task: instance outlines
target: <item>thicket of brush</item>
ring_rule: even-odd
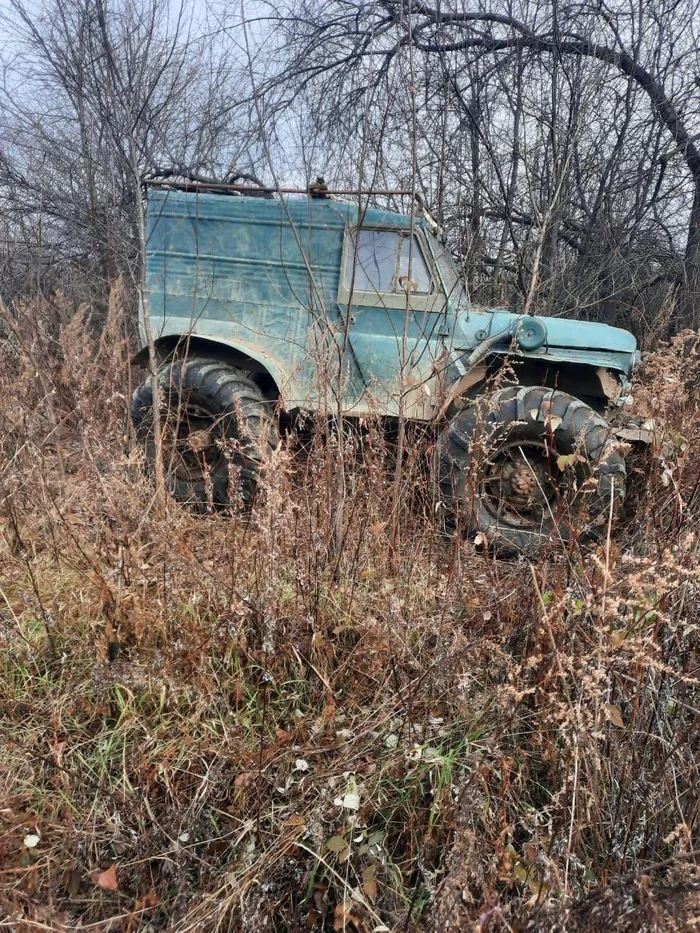
[[[126,413],[132,384],[122,293],[113,289],[105,335],[94,338],[85,317],[56,302],[30,305],[4,321],[0,352],[0,640],[0,925],[15,930],[196,931],[544,929],[650,929],[653,914],[684,928],[697,853],[700,578],[700,340],[688,333],[648,359],[633,393],[639,408],[665,426],[664,442],[639,459],[623,524],[613,538],[534,565],[476,554],[470,542],[446,539],[422,489],[426,451],[417,441],[402,469],[400,503],[393,502],[394,464],[380,425],[339,431],[322,424],[300,443],[282,445],[251,517],[191,513],[170,502],[160,508],[131,437]],[[390,510],[400,509],[398,546],[389,547]],[[673,908],[658,893],[660,884],[674,890]]]

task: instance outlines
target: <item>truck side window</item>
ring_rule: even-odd
[[[413,245],[411,249],[410,234],[399,231],[361,229],[353,233],[353,250],[348,253],[347,267],[345,271],[347,285],[357,291],[400,293],[408,291],[414,294],[429,294],[432,289],[431,279],[417,239],[413,237]]]

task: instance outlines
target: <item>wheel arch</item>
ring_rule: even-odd
[[[595,363],[557,361],[545,358],[537,359],[492,353],[471,369],[450,387],[440,414],[449,414],[459,407],[459,398],[470,402],[482,395],[490,380],[507,365],[512,366],[518,384],[522,386],[540,386],[559,390],[585,402],[596,411],[601,414],[618,398],[624,385],[624,376]]]
[[[170,359],[181,355],[186,357],[205,356],[236,366],[248,372],[251,378],[258,386],[266,398],[277,401],[281,398],[281,389],[284,379],[283,372],[275,362],[256,348],[243,344],[229,342],[221,339],[189,334],[169,335],[158,338],[154,342],[159,365]],[[144,346],[132,359],[133,365],[145,365],[148,360],[148,347]]]

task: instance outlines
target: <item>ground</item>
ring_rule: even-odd
[[[231,931],[292,930],[668,931],[698,929],[698,677],[700,462],[699,343],[690,333],[650,357],[633,390],[636,409],[663,426],[663,439],[645,455],[632,457],[634,483],[617,534],[537,562],[495,560],[467,541],[443,536],[425,480],[425,438],[414,437],[397,486],[390,450],[376,425],[334,434],[325,429],[279,451],[252,515],[195,514],[156,497],[124,417],[133,381],[118,294],[102,341],[73,320],[51,345],[30,334],[22,346],[2,345],[0,601],[2,745],[0,751],[0,925],[11,930]],[[399,488],[399,536],[392,541],[391,503]]]

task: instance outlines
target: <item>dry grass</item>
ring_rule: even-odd
[[[104,340],[87,337],[82,316],[55,305],[49,333],[45,308],[25,307],[2,344],[0,605],[2,742],[0,764],[0,927],[16,930],[172,931],[345,930],[672,930],[683,910],[697,913],[698,757],[700,577],[700,408],[696,400],[700,354],[697,336],[687,335],[649,361],[637,394],[640,405],[668,425],[666,450],[649,455],[632,509],[614,542],[538,564],[496,561],[441,536],[427,496],[420,495],[422,453],[405,465],[398,550],[389,549],[390,450],[376,426],[344,433],[342,484],[338,479],[338,437],[326,426],[312,437],[304,456],[281,448],[269,485],[250,519],[190,513],[172,504],[158,513],[125,419],[130,377],[121,296],[116,289]]]

